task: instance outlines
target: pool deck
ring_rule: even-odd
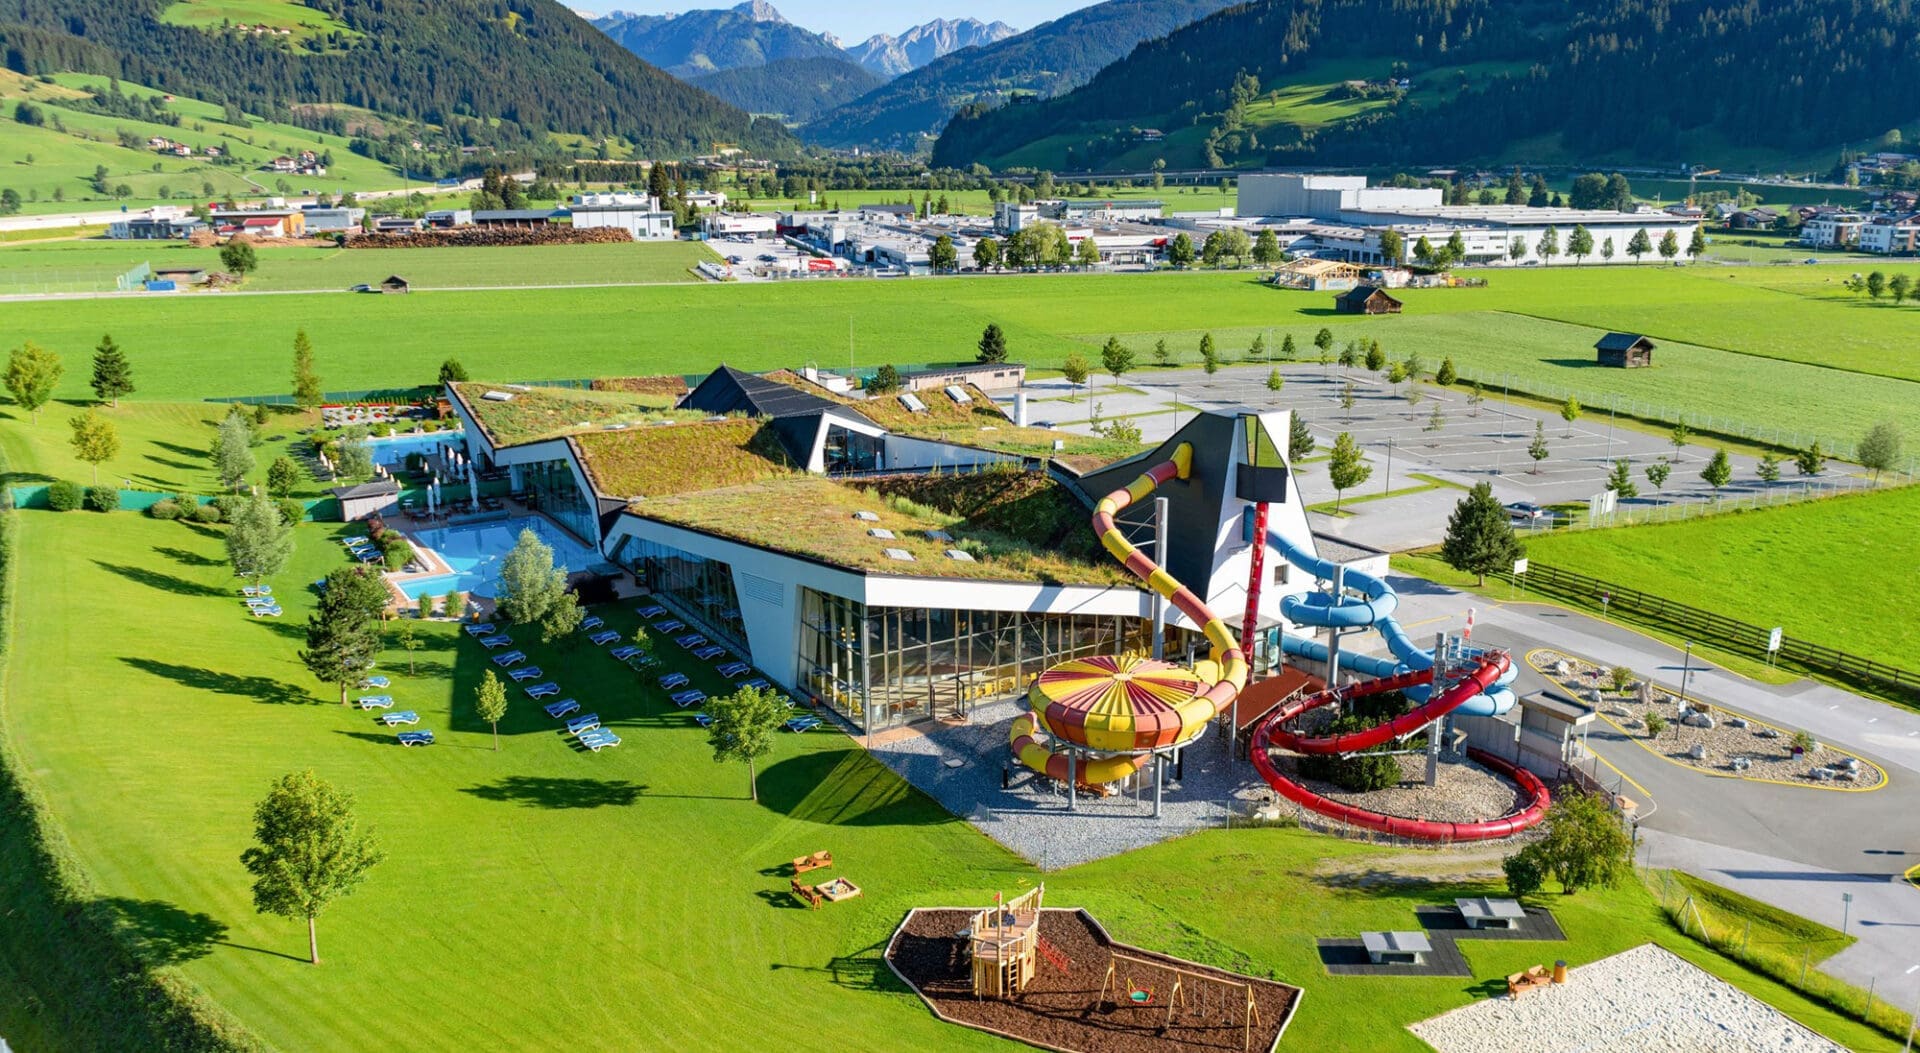
[[[419,601],[406,595],[405,586],[458,572],[438,552],[421,541],[419,535],[422,531],[486,525],[519,519],[539,518],[566,537],[572,535],[548,515],[511,502],[504,511],[481,512],[438,520],[391,527],[407,537],[415,552],[416,558],[426,569],[412,572],[383,574],[382,579],[388,590],[393,611],[402,612],[418,607]],[[462,591],[469,602],[484,614],[491,611],[493,599],[462,589],[448,589],[436,595],[443,595],[448,591]],[[624,575],[615,588],[618,596],[638,595],[643,591],[629,584]]]

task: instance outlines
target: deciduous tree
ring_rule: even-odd
[[[17,405],[28,412],[36,424],[38,411],[50,400],[64,372],[64,367],[58,355],[28,341],[11,352],[5,376],[5,386]]]
[[[251,449],[251,432],[245,418],[230,414],[219,424],[212,452],[212,458],[222,485],[236,492],[253,470],[256,462]]]
[[[251,578],[256,584],[262,579],[282,573],[296,551],[293,526],[284,520],[274,502],[265,493],[255,492],[235,510],[225,536],[225,544],[235,577]]]
[[[1794,458],[1797,469],[1802,476],[1816,476],[1822,472],[1827,455],[1816,439],[1809,447],[1796,453]]]
[[[1064,360],[1061,367],[1063,375],[1072,385],[1078,386],[1086,383],[1090,375],[1090,366],[1085,357],[1078,352],[1071,352]]]
[[[1222,362],[1215,346],[1215,342],[1211,332],[1203,333],[1199,346],[1199,351],[1205,372],[1210,375],[1217,373]]]
[[[1653,250],[1653,245],[1646,229],[1642,228],[1634,233],[1628,243],[1626,251],[1636,262],[1640,262],[1644,255]]]
[[[566,591],[566,572],[554,564],[552,548],[530,529],[523,529],[514,546],[501,562],[499,592],[496,598],[496,613],[508,622],[530,626],[543,623],[555,606],[575,606],[574,600]]]
[[[1882,422],[1871,426],[1857,445],[1855,459],[1860,465],[1873,471],[1876,483],[1882,471],[1893,469],[1898,462],[1902,445],[1902,436],[1898,426],[1890,422]]]
[[[352,892],[385,857],[372,834],[361,829],[354,812],[354,798],[306,770],[281,777],[255,810],[255,844],[240,855],[241,862],[253,877],[252,894],[257,912],[306,921],[309,937],[310,964],[318,965],[317,919],[333,901]]]
[[[1135,369],[1135,355],[1131,348],[1123,344],[1114,336],[1110,336],[1102,348],[1101,361],[1103,370],[1113,376],[1116,384],[1120,382],[1124,374]]]
[[[1659,490],[1663,490],[1664,484],[1669,477],[1672,469],[1671,462],[1663,455],[1645,468],[1644,472],[1649,481]]]
[[[448,358],[441,365],[438,372],[438,383],[443,386],[458,382],[464,382],[470,379],[467,370],[457,358]]]
[[[1529,456],[1535,463],[1532,472],[1537,475],[1540,465],[1551,454],[1544,432],[1544,423],[1536,420],[1536,429],[1528,449]]]
[[[1358,486],[1365,482],[1371,473],[1371,465],[1366,463],[1364,455],[1350,433],[1340,432],[1331,450],[1328,464],[1329,482],[1336,490],[1335,512],[1338,513],[1344,490]]]
[[[1567,426],[1565,437],[1571,437],[1573,433],[1572,426],[1582,414],[1582,407],[1575,396],[1569,395],[1560,407],[1559,414]]]
[[[787,711],[773,690],[743,687],[731,695],[711,700],[707,704],[706,711],[711,719],[708,729],[708,739],[716,763],[741,762],[748,766],[751,799],[757,801],[757,760],[772,751],[773,735],[787,718]]]
[[[492,669],[484,670],[482,682],[475,689],[475,713],[478,718],[491,726],[494,752],[499,750],[498,724],[506,715],[508,710],[508,697],[504,686]]]
[[[99,484],[99,465],[115,458],[120,450],[120,442],[113,422],[89,407],[85,412],[69,419],[72,430],[70,441],[77,459],[93,466],[93,483]]]

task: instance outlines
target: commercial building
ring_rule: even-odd
[[[770,213],[734,213],[716,212],[700,216],[701,229],[710,237],[748,236],[753,237],[774,237],[778,229],[778,218]]]
[[[660,209],[657,199],[649,195],[633,193],[596,193],[573,196],[569,209],[575,229],[611,228],[624,229],[636,240],[667,240],[675,237],[674,214]]]
[[[191,216],[144,216],[111,222],[106,235],[111,239],[122,240],[175,240],[188,238],[206,227],[205,223]]]
[[[275,239],[304,237],[307,232],[305,211],[296,209],[275,209],[264,210],[238,210],[216,209],[210,213],[211,225],[218,234],[229,237],[242,233],[255,238]]]
[[[302,209],[305,217],[305,229],[310,234],[341,233],[360,230],[364,221],[365,209],[356,207],[351,208],[308,206]]]

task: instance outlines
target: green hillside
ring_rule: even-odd
[[[225,32],[239,25],[264,26],[286,30],[292,42],[303,43],[311,39],[338,33],[350,39],[360,35],[344,23],[322,11],[291,0],[177,0],[160,13],[164,23]]]

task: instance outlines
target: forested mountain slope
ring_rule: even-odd
[[[801,59],[781,59],[759,66],[732,69],[690,79],[690,83],[750,113],[777,114],[792,122],[803,122],[871,90],[883,83],[883,79],[845,57],[821,57]]]

